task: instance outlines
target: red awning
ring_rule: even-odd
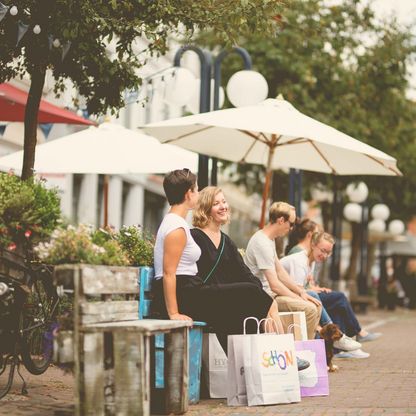
[[[7,121],[24,122],[24,116],[28,93],[7,83],[0,84],[0,121]],[[38,118],[38,123],[56,123],[75,124],[94,125],[95,123],[85,119],[68,110],[59,107],[44,100],[41,100]]]

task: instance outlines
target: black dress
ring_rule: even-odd
[[[261,319],[266,317],[273,299],[262,289],[262,283],[250,272],[236,246],[226,234],[222,233],[220,245],[217,249],[210,238],[202,231],[198,229],[192,229],[191,233],[196,243],[200,246],[202,254],[198,262],[198,274],[204,283],[201,291],[204,295],[204,300],[206,311],[206,320],[214,329],[222,346],[226,351],[226,335],[243,333],[243,322],[246,317],[251,316]],[[224,241],[224,248],[219,261],[214,271],[208,279],[206,279],[217,260]],[[254,327],[247,328],[249,333],[254,332]]]

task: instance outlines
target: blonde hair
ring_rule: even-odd
[[[291,212],[291,211],[295,211],[295,207],[285,202],[274,202],[271,206],[269,210],[269,222],[273,224],[274,223],[276,222],[278,218],[282,217],[286,220],[285,221],[289,220]]]
[[[218,187],[212,186],[208,186],[199,192],[199,196],[197,205],[193,213],[193,220],[192,222],[194,227],[203,228],[207,226],[211,220],[211,210],[213,206],[215,198],[219,193],[223,193],[222,189]]]
[[[335,240],[333,236],[332,235],[328,233],[323,231],[321,231],[313,233],[311,241],[312,244],[316,246],[317,244],[323,240],[325,240],[330,243],[333,244],[335,244]]]

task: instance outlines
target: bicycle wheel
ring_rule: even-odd
[[[9,391],[12,385],[14,376],[15,365],[14,361],[14,357],[11,355],[2,354],[0,357],[0,399],[6,395]]]
[[[21,354],[23,363],[29,372],[35,375],[39,375],[46,371],[52,359],[53,351],[53,331],[56,326],[55,319],[59,300],[50,275],[41,271],[33,280],[31,287],[31,292],[27,296],[22,309],[20,328],[21,338]]]
[[[16,326],[19,314],[14,296],[12,294],[0,300],[0,398],[4,397],[8,392],[12,385],[14,373],[18,339],[17,337],[18,329]]]

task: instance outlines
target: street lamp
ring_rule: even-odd
[[[397,220],[392,220],[389,224],[388,229],[390,233],[396,236],[403,234],[405,230],[405,225],[403,222],[403,221],[396,219]]]
[[[389,303],[389,297],[387,288],[388,284],[388,272],[387,261],[388,257],[386,253],[386,241],[382,238],[379,243],[379,271],[380,271],[377,288],[377,295],[379,307],[383,307]],[[372,207],[371,212],[372,221],[369,222],[369,230],[378,233],[384,232],[386,228],[386,222],[390,215],[390,210],[387,205],[379,203]]]
[[[197,54],[200,62],[200,98],[199,107],[200,113],[209,112],[210,110],[210,97],[211,91],[210,91],[212,59],[210,52],[193,45],[184,45],[176,53],[174,57],[174,67],[180,67],[180,62],[184,53],[188,51],[192,51]],[[208,165],[209,157],[200,153],[198,163],[198,185],[201,190],[209,184],[208,177]]]
[[[346,191],[351,203],[346,205],[344,212],[348,220],[348,214],[352,219],[349,221],[361,222],[360,243],[360,264],[359,275],[357,281],[358,295],[367,295],[368,293],[367,271],[368,267],[368,227],[369,213],[368,206],[366,202],[369,193],[367,185],[363,182],[359,182],[358,184],[348,184]],[[359,213],[361,207],[361,221],[355,221],[359,219]]]
[[[302,197],[302,171],[298,169],[291,168],[289,172],[289,203],[294,206],[296,210],[297,216],[301,217],[303,213],[302,212],[302,203],[301,205]]]
[[[221,66],[225,57],[232,53],[238,54],[243,59],[244,70],[234,73],[229,80],[226,89],[228,98],[232,104],[236,107],[244,105],[256,104],[267,98],[268,90],[267,82],[261,74],[251,70],[252,66],[252,61],[250,56],[246,49],[239,47],[235,47],[229,51],[224,50],[218,54],[214,61],[214,69],[213,73],[214,85],[214,92],[213,111],[218,110],[220,106],[221,74]],[[217,184],[218,169],[217,168],[217,158],[212,158],[211,182],[212,186]]]
[[[192,51],[196,53],[199,59],[200,65],[199,112],[203,113],[211,110],[211,75],[213,66],[214,95],[213,106],[213,110],[217,110],[220,108],[221,86],[221,65],[224,58],[230,53],[236,53],[241,56],[244,66],[244,71],[239,71],[232,76],[227,87],[227,91],[230,102],[237,106],[242,104],[243,105],[255,104],[267,98],[268,91],[267,82],[261,74],[251,70],[252,64],[251,57],[245,49],[240,47],[235,47],[229,51],[223,51],[217,55],[212,66],[212,54],[208,51],[192,45],[187,45],[180,48],[174,56],[174,67],[180,67],[180,62],[184,53],[188,51]],[[198,182],[200,190],[209,184],[208,164],[210,157],[203,155],[199,155]],[[217,161],[214,157],[212,161],[211,181],[212,186],[217,184]]]

